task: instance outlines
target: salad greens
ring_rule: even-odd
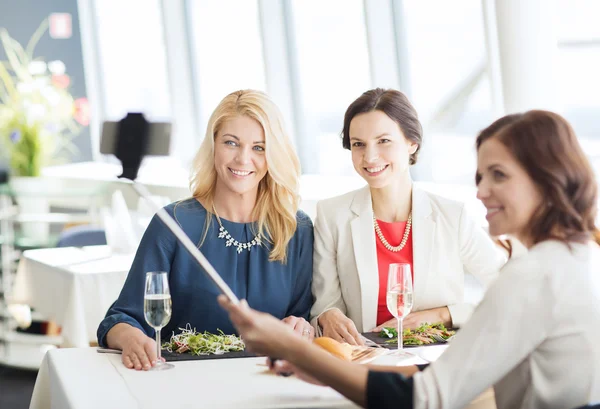
[[[397,330],[395,328],[391,327],[384,327],[382,331],[380,333],[380,337],[385,338],[396,338],[398,334]]]
[[[219,334],[214,334],[207,332],[199,333],[191,329],[191,326],[188,324],[185,329],[181,327],[182,332],[176,336],[174,332],[169,342],[163,343],[162,347],[168,351],[180,353],[189,352],[194,355],[206,355],[213,354],[220,355],[229,352],[245,350],[245,345],[240,337],[233,335],[226,335],[218,328]]]
[[[432,337],[433,334],[439,334],[442,338],[447,339],[456,333],[455,331],[449,330],[441,323],[432,324],[424,323],[414,330],[406,329],[403,330],[403,345],[424,345],[437,342]],[[385,341],[387,343],[397,343],[397,339],[398,333],[396,329],[392,327],[384,327],[379,336],[383,338],[391,338]]]

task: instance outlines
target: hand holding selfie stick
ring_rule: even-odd
[[[112,151],[122,164],[123,172],[119,177],[130,180],[133,188],[139,196],[146,200],[156,212],[157,215],[204,270],[208,277],[233,304],[239,304],[239,299],[225,282],[206,258],[167,211],[153,202],[147,189],[135,181],[144,155],[151,154],[167,155],[169,151],[155,152],[148,149],[151,144],[149,138],[151,125],[141,113],[128,113],[126,117],[119,122],[117,132]]]

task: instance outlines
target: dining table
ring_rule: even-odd
[[[330,387],[309,384],[293,376],[285,377],[275,375],[266,367],[266,357],[225,358],[179,361],[172,362],[174,369],[159,371],[138,371],[126,368],[121,361],[121,355],[114,353],[99,353],[96,348],[63,348],[49,351],[45,356],[38,374],[29,409],[95,409],[118,408],[123,409],[246,408],[250,409],[309,408],[330,408],[349,409],[359,407]],[[380,356],[369,364],[376,365],[407,365],[428,363],[434,361],[444,352],[446,345],[411,348],[404,356],[395,356],[392,352]],[[472,403],[469,409],[495,408],[491,388]]]
[[[116,300],[122,288],[135,255],[128,253],[117,253],[108,246],[71,247],[28,250],[24,252],[19,263],[10,299],[11,303],[28,305],[47,320],[51,320],[60,326],[64,346],[85,347],[96,341],[96,331],[111,304]]]

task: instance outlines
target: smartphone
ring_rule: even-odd
[[[143,155],[152,156],[168,156],[169,150],[172,125],[167,122],[149,122],[148,139],[147,151]],[[107,121],[103,123],[101,137],[100,152],[103,154],[116,154],[118,132],[120,123],[117,121]]]

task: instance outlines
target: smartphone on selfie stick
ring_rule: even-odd
[[[191,255],[200,265],[208,277],[232,303],[238,304],[239,300],[233,292],[202,253],[165,209],[153,202],[147,189],[141,184],[135,181],[144,156],[150,155],[157,156],[167,156],[169,152],[171,124],[163,122],[148,122],[142,113],[129,113],[119,122],[104,122],[102,131],[100,152],[104,154],[113,154],[122,162],[123,172],[119,177],[130,181],[134,190],[155,210],[157,215],[182,244]]]

